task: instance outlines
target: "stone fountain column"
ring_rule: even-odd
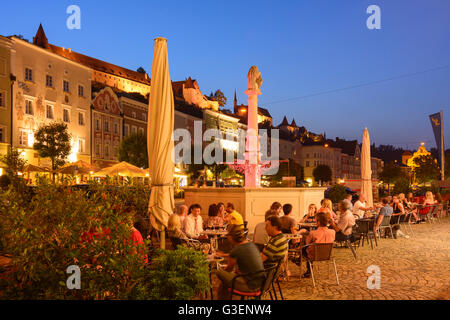
[[[246,162],[245,173],[245,188],[261,188],[261,165],[260,167],[261,158],[259,142],[258,123],[258,96],[262,94],[260,89],[262,82],[261,74],[256,66],[252,66],[248,75],[248,90],[244,92],[248,97],[248,113],[247,111],[248,118],[246,144],[246,149],[245,158]]]

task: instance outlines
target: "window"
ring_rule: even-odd
[[[33,73],[32,69],[28,68],[25,68],[25,80],[28,81],[33,81]]]
[[[6,93],[4,91],[0,91],[0,107],[6,107]]]
[[[309,167],[310,165],[310,161],[306,161],[306,167]]]
[[[144,129],[142,128],[140,128],[138,129],[139,133],[144,134]]]
[[[81,85],[79,85],[78,88],[78,96],[80,97],[84,97],[84,87]]]
[[[49,105],[47,105],[46,108],[46,118],[49,119],[54,119],[53,108],[53,106]]]
[[[80,138],[78,142],[79,142],[79,151],[77,152],[81,153],[85,153],[85,139]]]
[[[118,125],[116,122],[114,125],[114,134],[119,134],[119,130]]]
[[[23,129],[19,129],[19,145],[22,146],[28,146],[28,133],[27,131]]]
[[[67,123],[71,122],[70,121],[70,110],[68,109],[63,109],[63,121]]]
[[[100,121],[101,120],[97,119],[95,121],[95,130],[97,131],[101,131],[101,128]]]
[[[105,155],[104,153],[105,158],[109,158],[109,145],[105,145]]]
[[[114,158],[117,158],[119,155],[119,149],[116,145],[114,148],[114,156],[113,154]]]
[[[147,121],[146,117],[148,116],[144,113],[142,113],[142,119],[143,121]]]
[[[63,91],[69,93],[70,93],[70,88],[69,81],[65,80],[63,82]]]
[[[53,87],[53,77],[49,75],[46,75],[46,87],[54,88]]]
[[[128,136],[129,134],[129,126],[127,123],[124,127],[124,136]]]
[[[136,126],[132,126],[131,133],[134,134],[138,131],[137,130]]]
[[[132,112],[132,118],[136,118],[136,112]]]
[[[101,147],[99,143],[98,142],[95,146],[95,153],[97,157],[100,157],[100,153]]]
[[[25,103],[25,113],[29,115],[33,115],[33,110],[32,101],[30,100],[26,100]]]
[[[81,126],[85,126],[85,117],[84,113],[80,112],[79,111],[78,118],[78,124]]]
[[[109,122],[107,121],[105,121],[104,130],[105,132],[109,132]]]
[[[306,158],[309,158],[309,153],[307,153],[306,156]]]
[[[6,143],[6,127],[0,127],[0,142],[4,143],[5,141]]]

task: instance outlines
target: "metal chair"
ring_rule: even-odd
[[[362,242],[362,246],[364,246],[364,240],[366,240],[368,245],[370,239],[370,243],[372,250],[373,248],[373,244],[372,239],[376,240],[375,241],[377,247],[378,246],[377,239],[375,233],[373,232],[375,221],[376,220],[370,219],[371,220],[366,219],[362,219],[364,220],[356,220],[356,222],[358,226],[357,232],[355,232],[361,236],[360,240],[358,244],[358,247],[361,242]]]
[[[393,238],[393,232],[392,227],[390,223],[391,219],[391,216],[384,216],[382,220],[378,230],[380,238],[381,238],[381,231],[384,230],[389,229],[390,231],[390,237]],[[385,232],[385,238],[386,236],[386,230]]]
[[[413,235],[414,235],[411,225],[411,220],[413,215],[412,212],[408,212],[407,214],[401,216],[400,221],[399,219],[399,224],[402,225],[407,225],[409,229],[409,231],[408,232],[406,227],[405,230],[406,231],[412,236]]]
[[[233,295],[237,295],[241,297],[241,300],[244,300],[246,298],[254,298],[260,300],[267,293],[268,293],[271,287],[272,283],[274,277],[276,272],[277,266],[274,266],[257,272],[237,275],[232,279],[232,283],[231,288],[228,289],[230,293],[230,300],[232,300]],[[256,276],[259,275],[265,276],[260,287],[260,288],[254,291],[248,292],[240,291],[235,288],[236,280],[240,278],[245,278],[249,276]]]
[[[338,244],[339,244],[342,246],[344,243],[346,247],[350,249],[356,261],[357,257],[356,252],[354,246],[352,244],[352,240],[353,234],[346,236],[346,238],[344,240],[340,241],[335,240],[335,243]]]
[[[315,257],[311,258],[307,255],[305,258],[310,267],[313,282],[313,286],[316,287],[313,266],[313,262],[319,262],[324,261],[333,262],[334,270],[336,278],[337,285],[339,285],[339,281],[334,257],[332,256],[332,252],[334,243],[315,243],[305,246],[306,247],[310,246],[314,248],[314,256]]]
[[[270,296],[270,297],[272,301],[274,296],[276,301],[278,298],[276,291],[275,284],[277,284],[278,290],[282,301],[284,298],[279,281],[279,278],[281,274],[281,267],[284,259],[280,259],[277,264],[277,268],[275,272],[275,274],[272,280],[271,288],[268,292]],[[273,291],[273,296],[272,294]]]

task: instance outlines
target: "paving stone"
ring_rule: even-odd
[[[330,268],[328,279],[328,271],[326,263],[315,269],[317,287],[313,290],[312,279],[298,279],[301,273],[299,267],[291,263],[289,267],[292,275],[289,281],[280,283],[286,300],[318,300],[322,299],[353,300],[377,300],[399,300],[450,299],[450,286],[448,285],[450,277],[450,218],[445,218],[441,223],[413,225],[414,236],[407,239],[403,238],[395,239],[380,239],[377,246],[372,250],[370,246],[359,247],[356,251],[358,256],[356,261],[348,248],[339,248],[334,250],[340,285],[337,286],[332,268]],[[367,268],[372,265],[379,266],[381,271],[381,290],[371,290],[367,288],[367,280],[370,274],[366,273]]]

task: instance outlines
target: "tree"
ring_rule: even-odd
[[[0,161],[6,165],[5,175],[0,177],[1,181],[0,183],[0,187],[6,188],[11,183],[17,190],[21,190],[21,188],[24,184],[24,180],[19,176],[19,172],[23,172],[25,166],[27,162],[22,156],[18,149],[11,147],[9,147],[7,154],[8,155],[0,156]]]
[[[66,160],[71,151],[71,146],[70,142],[71,136],[68,131],[67,124],[63,123],[55,122],[48,125],[41,126],[36,133],[33,147],[38,153],[39,157],[46,158],[50,158],[52,165],[52,170],[55,170],[66,163]]]
[[[342,185],[338,184],[336,184],[332,187],[331,187],[328,193],[328,198],[334,203],[338,203],[343,200],[344,200],[347,194],[346,188]]]
[[[402,193],[406,195],[407,194],[412,191],[411,190],[410,183],[409,179],[403,177],[401,178],[400,178],[395,181],[395,185],[393,190],[394,194],[398,194]]]
[[[218,100],[219,106],[221,106],[222,107],[226,105],[227,101],[227,99],[221,90],[217,90],[214,95],[213,97],[217,102]]]
[[[439,179],[440,175],[440,172],[438,164],[435,158],[431,155],[424,155],[414,158],[413,176],[415,181],[419,183],[424,183]]]
[[[140,168],[148,168],[149,164],[148,156],[147,143],[147,137],[142,133],[137,133],[131,134],[123,139],[120,145],[119,150],[119,161],[125,161],[136,166]]]
[[[332,171],[330,167],[326,165],[320,165],[316,167],[313,172],[314,179],[318,182],[318,181],[327,182],[332,180]]]
[[[0,156],[0,162],[4,163],[6,166],[6,175],[12,178],[18,177],[18,173],[23,171],[25,166],[27,162],[22,156],[18,149],[17,149],[13,147],[9,147],[7,154],[8,155]]]
[[[395,183],[395,181],[405,176],[400,167],[396,165],[392,162],[387,162],[384,167],[382,171],[379,176],[380,180],[388,184],[388,190],[390,190],[390,185],[394,183]]]

